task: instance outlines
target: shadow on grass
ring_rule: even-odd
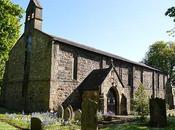
[[[175,117],[168,117],[168,123],[167,127],[163,128],[152,128],[149,126],[149,122],[147,121],[143,123],[139,122],[136,122],[121,124],[110,125],[107,127],[100,130],[175,130]]]

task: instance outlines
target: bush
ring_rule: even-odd
[[[132,103],[134,111],[136,111],[139,116],[140,116],[140,120],[143,121],[145,120],[147,115],[148,115],[149,111],[149,102],[147,94],[143,85],[144,84],[140,84],[137,90],[134,95],[134,98]]]

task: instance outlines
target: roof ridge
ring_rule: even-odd
[[[146,65],[146,64],[133,61],[127,59],[122,57],[115,54],[113,54],[108,52],[102,51],[102,50],[87,46],[88,45],[80,44],[79,42],[75,42],[70,40],[67,40],[67,39],[52,35],[51,35],[40,30],[36,29],[37,30],[44,34],[49,36],[53,38],[53,40],[62,42],[63,43],[73,46],[89,51],[102,55],[112,58],[120,60],[126,62],[140,66],[153,70],[158,71],[163,73],[163,72],[156,68]]]

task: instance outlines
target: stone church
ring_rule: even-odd
[[[140,84],[143,84],[148,95],[148,98],[155,97],[165,98],[165,89],[168,76],[156,68],[153,68],[144,64],[131,61],[119,56],[93,48],[62,38],[53,36],[42,31],[42,7],[37,0],[30,0],[28,7],[26,11],[25,30],[24,32],[10,52],[4,76],[4,86],[2,90],[3,101],[6,107],[22,111],[23,110],[30,112],[38,111],[57,110],[58,105],[62,104],[65,107],[72,104],[73,109],[81,108],[82,94],[85,91],[91,91],[95,90],[99,92],[99,103],[100,101],[99,109],[105,113],[110,112],[117,114],[129,114],[131,111],[131,100]]]

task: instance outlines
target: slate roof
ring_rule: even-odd
[[[123,61],[129,63],[139,66],[147,68],[153,70],[160,72],[161,72],[160,70],[152,67],[145,64],[132,61],[117,55],[112,54],[104,51],[93,48],[79,43],[72,41],[59,37],[48,34],[40,30],[37,31],[41,31],[39,32],[43,33],[53,38],[53,40],[60,42],[64,44],[65,44],[76,47],[82,49],[92,52],[105,56],[115,59]]]
[[[149,66],[145,64],[132,61],[117,55],[112,54],[107,52],[96,49],[85,45],[80,44],[76,42],[72,41],[62,38],[50,35],[51,36],[52,36],[55,41],[57,41],[73,46],[86,50],[97,53],[98,54],[99,54],[110,57],[116,59],[126,62],[134,64],[140,66],[151,69],[152,70],[160,71],[160,70]]]
[[[102,69],[97,69],[92,71],[84,80],[78,87],[78,90],[82,91],[83,90],[98,90],[100,85],[102,84],[106,77],[109,73],[112,67],[108,67],[110,68]]]

